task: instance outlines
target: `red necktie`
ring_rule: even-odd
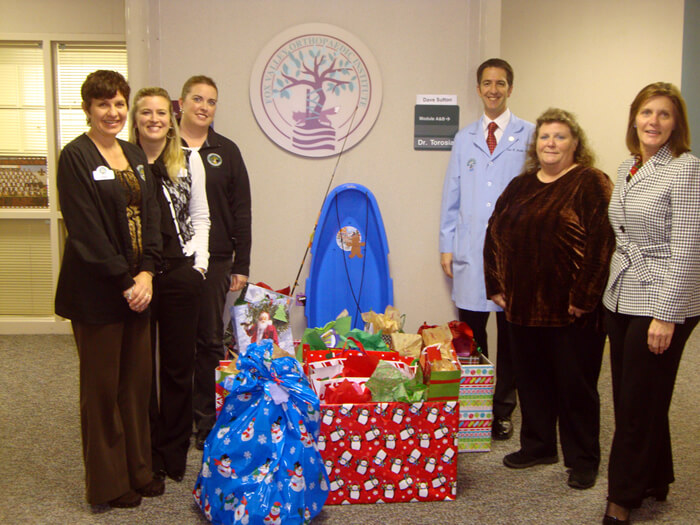
[[[488,133],[486,141],[488,148],[492,154],[495,148],[496,148],[497,142],[495,135],[495,131],[499,126],[494,122],[490,122],[488,125]]]

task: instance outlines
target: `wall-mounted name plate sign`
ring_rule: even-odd
[[[417,95],[415,108],[414,135],[414,150],[451,150],[454,141],[454,137],[459,128],[459,108],[456,95]]]

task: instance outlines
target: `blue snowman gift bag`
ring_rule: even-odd
[[[281,524],[305,524],[318,514],[326,501],[329,489],[328,476],[316,444],[320,428],[319,399],[310,386],[299,363],[292,356],[272,359],[273,347],[271,340],[264,340],[241,351],[237,364],[240,373],[228,378],[225,386],[230,392],[214,427],[205,443],[201,469],[193,491],[195,500],[211,523],[230,525]]]

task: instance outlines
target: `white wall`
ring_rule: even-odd
[[[680,87],[682,55],[684,0],[591,0],[581,1],[549,0],[503,0],[502,5],[501,54],[515,66],[514,96],[511,106],[518,115],[532,121],[549,106],[561,107],[576,114],[599,159],[598,166],[614,178],[619,164],[628,153],[625,146],[625,136],[629,105],[643,86],[656,81],[672,82]]]
[[[124,6],[124,0],[26,0],[22,1],[0,0],[0,33],[25,33],[38,34],[42,33],[61,34],[124,34],[125,29]]]
[[[306,159],[288,153],[271,142],[258,127],[250,108],[248,91],[250,72],[260,50],[279,32],[294,25],[313,22],[334,24],[356,35],[372,51],[380,67],[383,84],[383,104],[375,126],[363,141],[342,156],[333,185],[354,181],[368,187],[377,198],[386,226],[396,306],[407,315],[407,329],[415,331],[422,322],[443,323],[456,317],[449,295],[450,285],[440,270],[437,240],[441,187],[449,152],[413,151],[414,106],[417,93],[458,94],[463,126],[478,115],[479,107],[474,91],[476,66],[484,57],[479,50],[486,47],[497,54],[499,25],[498,2],[454,0],[440,2],[355,0],[351,2],[304,0],[251,2],[239,0],[191,2],[187,0],[151,1],[151,10],[161,12],[159,27],[150,26],[159,37],[157,56],[150,55],[157,70],[144,75],[157,78],[174,97],[187,77],[200,73],[212,76],[218,83],[220,92],[215,128],[239,144],[251,177],[253,200],[253,244],[251,278],[279,288],[293,283],[337,158]],[[293,311],[294,333],[299,336],[305,321],[301,307]],[[302,291],[308,268],[308,259],[297,291]],[[490,32],[480,28],[491,25]]]

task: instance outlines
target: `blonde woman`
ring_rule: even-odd
[[[159,376],[160,404],[156,395],[155,380],[152,391],[151,414],[153,469],[158,477],[167,476],[176,481],[183,480],[192,426],[192,383],[196,330],[202,293],[208,265],[209,212],[204,179],[190,172],[180,141],[178,126],[173,113],[169,94],[161,87],[142,88],[135,96],[131,116],[131,141],[139,145],[146,154],[150,168],[159,184],[158,199],[161,212],[160,228],[163,241],[163,261],[154,280],[153,322],[158,331],[158,348],[160,363]]]

